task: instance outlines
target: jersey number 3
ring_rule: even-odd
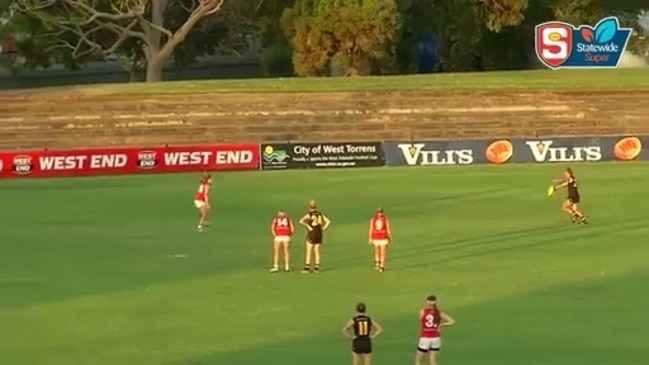
[[[437,328],[437,322],[436,324],[434,315],[430,314],[429,314],[425,316],[425,320],[424,324],[426,328]]]

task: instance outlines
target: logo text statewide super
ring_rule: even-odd
[[[620,28],[618,17],[610,17],[600,20],[594,27],[587,25],[581,25],[577,27],[571,24],[557,21],[543,23],[536,26],[535,31],[535,48],[538,59],[550,69],[573,68],[616,68],[621,60],[632,32],[632,28]]]

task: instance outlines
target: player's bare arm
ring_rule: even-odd
[[[312,230],[312,226],[311,228],[310,223],[309,215],[307,214],[306,214],[300,219],[299,224],[305,227],[310,231]]]
[[[353,320],[349,320],[346,325],[342,328],[342,332],[345,337],[349,339],[353,339],[353,335],[351,335],[350,330],[353,325]]]
[[[390,225],[389,221],[386,220],[386,228],[389,242],[392,242],[393,238],[392,239],[392,234]]]
[[[372,326],[374,330],[372,335],[371,336],[372,340],[373,339],[377,337],[383,332],[383,328],[378,322],[374,321],[372,321]]]
[[[452,326],[456,324],[456,321],[450,316],[446,313],[442,312],[440,313],[441,317],[441,320],[440,327],[447,327]]]
[[[329,226],[331,223],[330,219],[327,216],[323,215],[322,216],[324,223],[323,230],[326,230]]]
[[[371,246],[372,243],[372,239],[373,225],[373,219],[370,219],[369,225],[368,238],[368,242]]]
[[[295,233],[294,232],[294,226],[292,221],[289,221],[289,225],[291,234]]]
[[[555,186],[555,189],[559,189],[564,188],[568,185],[569,182],[564,180],[560,180],[563,181],[559,184]]]
[[[270,226],[271,235],[274,237],[275,236],[274,225],[274,221],[273,221]]]

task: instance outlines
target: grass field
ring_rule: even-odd
[[[349,78],[296,78],[274,79],[224,80],[166,82],[160,83],[112,84],[74,87],[76,90],[92,95],[108,95],[179,94],[220,93],[238,92],[243,93],[361,91],[389,91],[463,89],[526,89],[533,90],[562,89],[587,91],[607,89],[649,89],[649,68],[641,69],[592,70],[530,71],[473,73],[454,73],[377,77]]]
[[[2,236],[0,262],[0,358],[5,365],[55,364],[112,365],[121,364],[344,365],[350,360],[348,345],[338,331],[351,314],[356,301],[363,300],[386,331],[376,342],[375,365],[411,364],[418,329],[416,315],[427,293],[439,294],[442,307],[458,320],[458,325],[445,331],[444,364],[640,365],[649,357],[646,341],[649,269],[649,213],[643,200],[649,191],[647,164],[603,164],[574,165],[580,178],[584,209],[590,214],[590,226],[574,226],[559,211],[561,195],[548,199],[544,193],[549,181],[561,172],[561,165],[540,165],[245,173],[219,174],[215,182],[215,209],[210,232],[197,235],[192,201],[197,175],[173,175],[76,179],[0,181]],[[269,274],[269,222],[276,210],[283,207],[296,219],[312,197],[334,221],[326,238],[324,270],[320,275]],[[384,206],[392,221],[395,239],[385,274],[374,273],[366,240],[367,220],[379,204]],[[302,244],[294,244],[296,267],[303,253]]]

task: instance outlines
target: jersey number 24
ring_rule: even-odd
[[[315,227],[323,224],[323,221],[322,216],[318,215],[315,215],[311,217],[311,225]]]

